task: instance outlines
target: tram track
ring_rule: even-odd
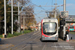
[[[38,33],[37,37],[35,37],[31,42],[30,40],[30,44],[33,44],[34,40],[35,40],[40,37]],[[29,45],[26,44],[23,48],[22,46],[23,49],[21,50],[23,50]],[[34,34],[33,33],[33,35],[34,35]],[[35,43],[34,42],[34,44],[35,44]]]
[[[33,34],[29,33],[30,34],[24,35],[27,37],[21,40],[23,41],[17,44],[19,45],[16,45],[13,47],[6,49],[9,50],[7,49],[12,50],[36,50],[34,49],[39,50],[67,50],[63,48],[65,47],[63,46],[72,46],[70,44],[64,41],[62,41],[58,39],[59,41],[58,42],[52,41],[47,41],[43,42],[40,40],[41,36],[41,35],[40,31],[36,31],[38,32],[34,32]],[[61,46],[63,47],[60,47]]]
[[[18,48],[21,46],[22,47],[24,45],[20,46],[22,45],[20,44],[24,44],[34,38],[34,36],[33,38],[34,34],[31,35],[31,34],[27,36],[31,36],[30,37],[23,39],[27,41],[23,41],[21,42],[17,45],[15,45],[15,46],[10,48],[9,50],[14,48]],[[40,31],[36,32],[37,35],[38,32]],[[35,32],[34,31],[34,33],[35,33]]]

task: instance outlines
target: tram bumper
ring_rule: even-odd
[[[56,40],[57,42],[58,38],[59,37],[42,37],[42,40]]]

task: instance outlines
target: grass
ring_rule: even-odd
[[[7,36],[7,38],[15,36],[14,35],[9,33]]]
[[[4,36],[0,35],[0,39],[1,38]]]
[[[25,30],[23,33],[21,30],[21,33],[15,32],[12,33],[14,34],[8,33],[7,38],[8,38],[21,35],[24,34],[32,32],[31,30]],[[0,35],[0,39],[1,38],[4,36]]]
[[[30,30],[26,30],[25,29],[24,34],[29,33],[32,31]]]
[[[75,34],[75,32],[70,32],[71,34]]]

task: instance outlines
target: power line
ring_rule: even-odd
[[[57,0],[55,0],[55,3],[57,3]]]
[[[48,1],[46,4],[47,5],[49,1],[49,0]]]
[[[40,12],[38,11],[44,12],[46,10],[36,10],[36,12]],[[27,11],[19,11],[22,12],[33,12],[31,11],[25,10]],[[19,12],[17,11],[13,11],[14,12]],[[7,11],[7,12],[11,12],[11,11]]]
[[[35,13],[31,14],[24,14],[25,15],[23,16],[30,15],[47,15],[45,14],[38,14]],[[19,14],[14,14],[14,15],[18,15]],[[22,13],[21,16],[22,15],[23,15]],[[20,15],[19,15],[19,16],[20,16]]]
[[[40,9],[46,10],[40,6],[37,5],[31,2],[29,2],[36,6],[42,8]]]
[[[53,5],[53,0],[52,0],[51,5]],[[51,9],[52,11],[52,6]]]

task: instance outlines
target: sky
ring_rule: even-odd
[[[54,6],[54,3],[57,3],[57,5],[63,5],[63,0],[31,0],[31,2],[34,6],[34,11],[35,17],[37,22],[41,22],[41,20],[45,17],[47,17],[46,11],[50,11],[55,7],[51,7],[49,6]],[[69,13],[69,15],[75,15],[75,0],[66,0],[66,11],[70,12]],[[63,11],[63,6],[61,6],[57,8],[59,11]],[[44,6],[48,6],[49,7],[44,7]],[[40,6],[41,5],[41,7],[37,7]]]

